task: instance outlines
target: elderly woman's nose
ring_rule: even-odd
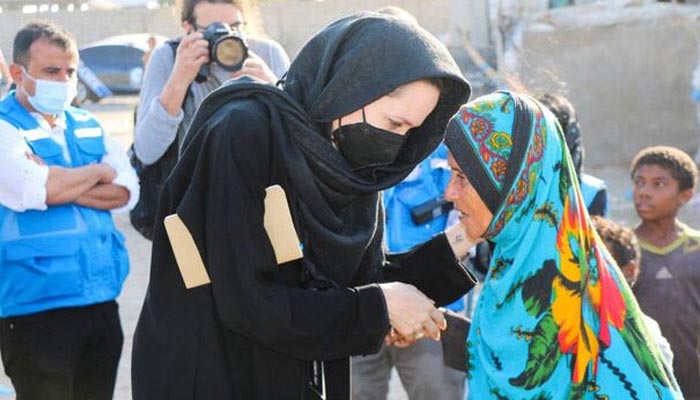
[[[456,178],[452,177],[449,182],[447,187],[446,187],[444,195],[445,199],[452,202],[456,201],[458,196],[456,188],[455,179]]]

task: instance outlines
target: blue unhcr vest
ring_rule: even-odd
[[[390,252],[401,252],[406,251],[419,244],[427,241],[445,229],[447,220],[447,214],[440,215],[419,225],[414,222],[411,214],[411,210],[443,196],[450,178],[450,173],[447,167],[447,151],[445,146],[441,145],[437,150],[422,162],[418,166],[410,175],[397,185],[383,192],[383,197],[386,213],[386,244]]]
[[[594,176],[582,173],[581,176],[580,186],[584,202],[587,208],[591,211],[591,207],[599,208],[600,205],[593,205],[594,200],[599,201],[604,200],[603,206],[601,212],[604,217],[608,215],[607,196],[603,199],[595,199],[601,191],[606,191],[606,185],[603,180]]]
[[[384,191],[383,195],[386,217],[386,245],[390,252],[404,252],[421,243],[428,241],[435,235],[443,232],[446,227],[448,215],[444,213],[433,218],[422,224],[416,224],[411,214],[411,210],[422,205],[443,197],[451,176],[447,163],[447,148],[442,143],[431,155],[418,165],[416,169],[403,181],[391,188]],[[464,301],[460,299],[446,307],[454,311],[464,310]]]
[[[123,235],[116,230],[110,212],[69,203],[61,205],[49,206],[46,211],[32,210],[16,212],[0,204],[0,317],[23,315],[63,307],[88,305],[115,299],[119,294],[129,268],[128,256],[125,248]],[[105,152],[103,131],[98,122],[85,111],[71,107],[64,112],[67,126],[65,132],[66,143],[71,161],[65,159],[62,147],[47,135],[26,135],[25,139],[32,151],[50,165],[69,167],[77,167],[100,162]],[[23,132],[40,129],[38,123],[10,93],[0,104],[0,119],[5,120]]]

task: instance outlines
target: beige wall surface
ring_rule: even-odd
[[[64,11],[53,13],[24,14],[17,12],[7,12],[0,14],[0,45],[7,58],[11,58],[12,42],[17,31],[29,21],[40,19],[53,21],[69,30],[76,36],[79,46],[114,35],[131,33],[150,32],[159,33],[169,36],[179,34],[177,19],[171,8],[155,10],[149,10],[137,8],[126,8],[128,9],[105,11],[69,12]]]
[[[661,143],[678,146],[693,153],[700,143],[695,104],[689,98],[691,73],[697,64],[700,33],[700,7],[659,5],[627,6],[617,9],[603,9],[600,4],[559,10],[532,17],[534,22],[524,27],[520,49],[516,54],[518,61],[517,73],[532,90],[565,90],[579,111],[587,153],[585,162],[591,166],[627,163],[641,147]],[[457,24],[464,31],[473,31],[475,41],[483,41],[484,17],[483,0],[342,0],[326,1],[291,0],[266,2],[261,5],[264,24],[268,35],[281,43],[293,58],[308,38],[332,20],[355,11],[376,9],[389,4],[401,6],[415,15],[423,26],[444,40]],[[175,10],[171,8],[152,10],[132,8],[114,11],[64,12],[27,15],[16,13],[0,13],[0,45],[7,58],[11,57],[11,42],[17,29],[30,20],[38,17],[52,19],[71,30],[81,45],[112,35],[139,32],[153,32],[172,37],[182,34]],[[452,47],[458,61],[466,57]]]
[[[344,15],[363,10],[374,10],[383,6],[392,5],[400,6],[414,15],[422,26],[437,35],[450,29],[451,24],[450,0],[433,0],[429,1],[413,0],[390,1],[384,0],[356,0],[354,1],[327,1],[323,2],[307,1],[267,2],[262,5],[262,13],[265,27],[267,34],[282,43],[291,55],[296,54],[303,45],[307,39],[327,24]]]
[[[536,91],[559,90],[566,92],[579,113],[586,153],[586,164],[592,166],[626,163],[643,147],[659,144],[672,145],[694,154],[700,143],[700,132],[696,115],[696,105],[690,98],[692,73],[700,61],[699,54],[700,8],[696,6],[672,7],[652,6],[611,11],[593,10],[589,16],[593,21],[584,21],[585,9],[579,11],[580,15],[548,15],[546,29],[538,22],[525,29],[518,56],[518,72],[528,87]],[[603,13],[599,19],[595,12]]]
[[[414,14],[425,28],[437,34],[449,29],[454,18],[450,11],[450,2],[455,0],[432,0],[428,2],[419,0],[345,0],[320,2],[295,0],[291,1],[267,2],[261,4],[261,13],[266,32],[270,37],[279,41],[287,50],[291,56],[295,55],[308,38],[328,23],[346,14],[364,10],[373,10],[386,5],[394,5],[399,6]],[[17,30],[27,22],[36,19],[50,19],[72,31],[80,46],[112,35],[130,33],[149,32],[162,34],[169,37],[174,37],[182,34],[178,15],[175,9],[171,7],[149,11],[143,8],[130,8],[106,11],[68,12],[62,11],[54,13],[22,14],[18,12],[0,13],[0,47],[7,56],[11,55],[12,40]]]

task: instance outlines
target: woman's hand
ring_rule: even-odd
[[[434,302],[413,286],[398,282],[379,284],[384,295],[392,328],[400,338],[396,340],[397,344],[412,344],[411,339],[417,340],[427,336],[435,340],[440,340],[440,331],[446,329],[446,321],[442,313],[434,306]]]
[[[419,339],[414,336],[402,336],[392,327],[389,332],[386,336],[384,342],[386,346],[392,346],[398,348],[405,348],[410,346],[416,343]]]

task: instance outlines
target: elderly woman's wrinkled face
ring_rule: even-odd
[[[474,241],[482,237],[493,219],[493,215],[470,182],[455,160],[451,153],[448,158],[448,162],[453,174],[445,191],[445,199],[454,203],[455,209],[459,211],[459,219],[465,227],[468,237]]]

